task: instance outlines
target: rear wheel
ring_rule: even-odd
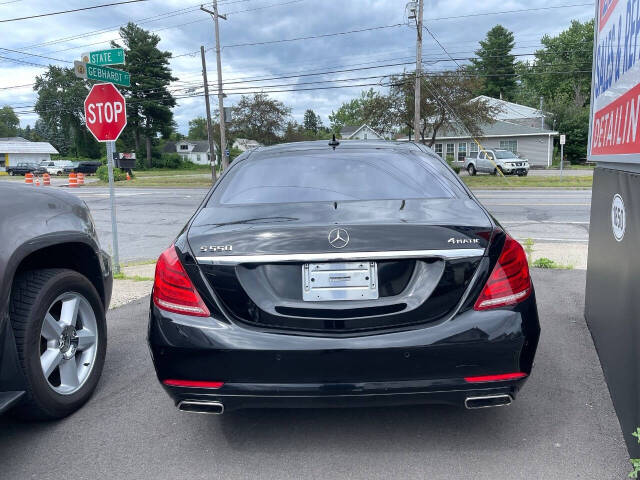
[[[15,411],[20,417],[32,419],[54,419],[63,417],[78,409],[89,399],[97,384],[103,368],[106,350],[106,326],[104,310],[98,294],[89,280],[77,272],[65,269],[43,269],[22,273],[15,281],[12,288],[10,315],[21,365],[26,378],[27,400]]]
[[[470,176],[475,176],[477,172],[475,166],[472,164],[470,164],[467,169],[468,172]]]
[[[14,171],[12,169],[9,174],[11,175],[9,176],[14,176],[16,175]]]
[[[518,173],[518,176],[522,177],[527,176],[528,172],[526,171],[522,171]]]

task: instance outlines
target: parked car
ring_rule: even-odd
[[[7,184],[0,187],[0,203],[4,206],[0,219],[0,307],[0,413],[9,409],[20,416],[33,419],[55,419],[70,414],[86,402],[96,387],[104,364],[107,339],[105,316],[113,289],[110,257],[101,249],[89,210],[81,199],[57,190],[34,189],[24,185]]]
[[[514,174],[521,176],[527,176],[530,167],[527,159],[520,158],[515,154],[509,150],[497,149],[487,149],[489,150],[480,151],[477,156],[465,157],[464,167],[470,175],[476,175],[476,173],[486,173],[497,174],[499,169],[504,175]]]
[[[260,147],[239,156],[210,191],[185,228],[158,260],[151,302],[148,339],[158,379],[181,411],[212,413],[251,407],[309,407],[445,403],[475,408],[509,405],[531,372],[540,332],[535,295],[523,248],[494,219],[444,161],[424,145],[372,141],[316,142]]]
[[[31,173],[39,175],[45,173],[46,171],[43,167],[30,163],[19,163],[15,165],[10,165],[5,168],[5,170],[9,175],[13,176],[20,175],[24,176],[28,173]]]
[[[64,167],[62,165],[58,165],[53,161],[43,161],[40,163],[40,167],[44,169],[50,175],[58,175],[58,176],[63,174]]]
[[[64,168],[64,174],[74,173],[95,174],[96,170],[103,164],[99,161],[81,161],[77,162],[73,162],[69,165]]]
[[[72,166],[73,162],[66,160],[62,160],[46,161],[46,160],[41,162],[40,166],[44,168],[50,175],[57,175],[59,176],[65,174],[65,167]]]

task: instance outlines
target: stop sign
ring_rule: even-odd
[[[84,105],[85,120],[87,127],[99,142],[115,141],[119,136],[127,124],[125,97],[110,83],[105,84],[95,84],[85,100]]]

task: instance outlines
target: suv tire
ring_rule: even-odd
[[[475,167],[473,164],[469,164],[469,165],[467,168],[467,170],[470,176],[475,176],[477,172]]]
[[[95,288],[89,280],[78,272],[67,269],[42,269],[21,273],[13,282],[10,307],[10,319],[14,333],[20,362],[26,381],[26,399],[14,412],[22,418],[33,420],[57,419],[67,416],[79,408],[89,399],[96,387],[103,369],[106,352],[106,322],[102,302]],[[50,374],[45,377],[45,367]],[[75,379],[68,382],[62,379]]]

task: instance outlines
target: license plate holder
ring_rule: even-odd
[[[304,264],[302,268],[302,286],[303,300],[317,302],[330,301],[370,300],[379,298],[378,286],[377,263],[369,261],[359,262],[321,263]]]

